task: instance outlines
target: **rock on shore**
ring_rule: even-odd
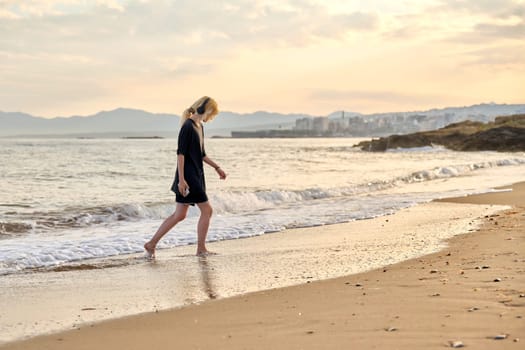
[[[376,139],[361,142],[354,147],[360,147],[364,151],[380,152],[389,149],[422,147],[427,146],[442,145],[450,149],[458,151],[482,151],[486,150],[503,151],[525,151],[525,114],[497,117],[494,122],[486,123],[468,121],[451,124],[443,128],[437,130],[401,135],[393,135]]]

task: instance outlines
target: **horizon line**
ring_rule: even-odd
[[[230,111],[220,111],[219,114],[224,113],[229,113],[242,115],[259,113],[280,114],[285,116],[296,115],[302,115],[314,117],[327,117],[332,114],[340,112],[346,112],[365,116],[386,114],[405,113],[416,113],[455,108],[467,108],[485,105],[501,105],[499,106],[525,105],[525,101],[522,103],[498,103],[491,101],[493,102],[482,102],[470,105],[438,107],[434,107],[429,109],[423,110],[392,111],[388,112],[382,112],[364,113],[342,109],[335,110],[325,115],[315,115],[303,112],[284,113],[280,112],[264,110],[258,110],[251,112],[245,112],[245,113]],[[83,118],[92,117],[102,113],[107,113],[119,110],[127,110],[143,112],[155,115],[172,115],[180,118],[179,114],[164,112],[151,112],[140,108],[124,107],[116,107],[112,109],[104,109],[92,114],[82,115],[78,115],[74,114],[69,116],[64,116],[46,117],[39,115],[35,115],[27,112],[19,111],[6,111],[0,110],[0,113],[15,113],[24,114],[35,118],[46,119],[67,119],[76,117],[79,118]]]

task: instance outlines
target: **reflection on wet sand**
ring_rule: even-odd
[[[199,257],[199,264],[201,271],[201,276],[203,285],[203,289],[207,296],[211,299],[217,299],[218,295],[215,290],[215,287],[213,282],[214,278],[213,267],[210,266],[210,262],[207,256]]]

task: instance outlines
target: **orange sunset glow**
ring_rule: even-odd
[[[357,1],[179,1],[69,0],[25,1],[10,0],[0,2],[0,111],[22,111],[45,117],[87,114],[119,107],[139,108],[153,112],[181,113],[181,109],[203,94],[214,96],[220,103],[221,110],[252,112],[257,110],[324,115],[342,109],[365,113],[411,110],[467,105],[485,102],[522,103],[525,84],[525,60],[522,53],[525,41],[525,0],[488,1],[466,0],[387,1],[383,0]]]

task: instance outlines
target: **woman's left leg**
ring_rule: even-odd
[[[201,214],[198,223],[197,230],[198,238],[197,255],[200,255],[208,253],[205,244],[211,217],[213,210],[209,202],[208,201],[201,203],[196,203],[200,210]]]

